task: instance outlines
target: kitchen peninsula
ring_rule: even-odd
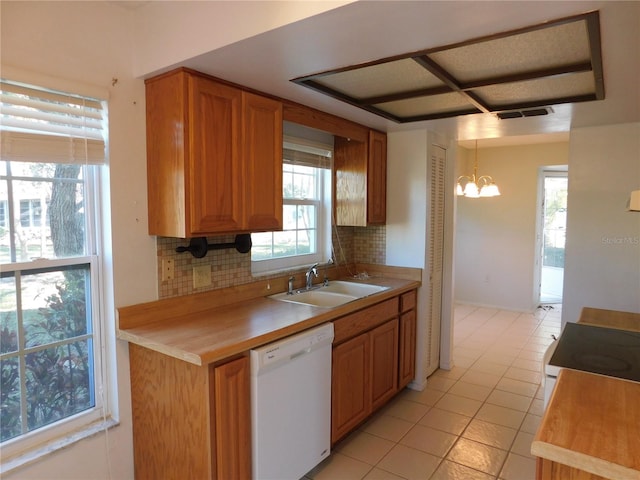
[[[575,480],[640,480],[640,383],[628,380],[571,369],[561,369],[555,388],[531,448],[532,454],[538,457],[537,466],[537,479],[542,480],[570,479]],[[613,328],[634,332],[640,331],[640,314],[590,308],[584,308],[578,323],[598,327]]]

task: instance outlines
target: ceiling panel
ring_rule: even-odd
[[[295,82],[400,123],[477,113],[496,113],[506,110],[604,99],[604,84],[600,43],[599,12],[590,12],[516,30],[499,33],[455,44],[395,56],[364,64],[331,70],[293,79]]]
[[[493,39],[447,49],[427,55],[444,69],[450,73],[459,81],[463,83],[499,77],[521,72],[527,72],[555,68],[575,64],[590,62],[589,40],[586,21],[582,20]]]
[[[353,69],[316,77],[313,81],[322,86],[327,87],[337,92],[348,95],[358,100],[373,97],[385,96],[399,92],[405,92],[431,88],[444,85],[442,81],[419,65],[411,57],[399,60],[382,63],[360,68]]]
[[[508,108],[514,103],[514,99],[518,99],[518,104],[535,105],[548,105],[557,100],[561,103],[566,103],[561,100],[573,97],[590,96],[594,101],[594,80],[591,72],[586,72],[548,77],[527,81],[493,85],[476,89],[473,91],[491,106],[493,111]]]
[[[453,113],[468,111],[472,113],[479,113],[479,111],[463,96],[456,92],[446,94],[426,96],[396,101],[378,104],[375,107],[396,117],[405,118],[413,118],[425,115],[425,112],[429,112],[429,115],[438,115],[442,117],[448,116]]]

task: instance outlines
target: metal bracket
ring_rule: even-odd
[[[234,242],[215,244],[208,244],[206,237],[197,237],[191,238],[188,246],[183,246],[177,247],[175,251],[178,253],[189,252],[196,258],[204,258],[209,250],[227,249],[234,248],[240,253],[246,253],[250,252],[252,245],[251,237],[250,234],[237,234]]]

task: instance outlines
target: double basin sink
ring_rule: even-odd
[[[269,296],[269,298],[280,301],[324,308],[333,308],[380,292],[389,289],[389,287],[377,285],[345,281],[332,281],[327,285],[317,286],[307,290],[303,289],[294,291],[291,293],[285,292]]]

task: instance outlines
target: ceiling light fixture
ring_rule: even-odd
[[[458,177],[456,191],[458,196],[463,196],[471,198],[492,197],[501,195],[498,187],[491,176],[485,175],[478,177],[477,174],[478,169],[477,146],[477,138],[475,141],[475,150],[474,171],[471,177],[464,175]]]

